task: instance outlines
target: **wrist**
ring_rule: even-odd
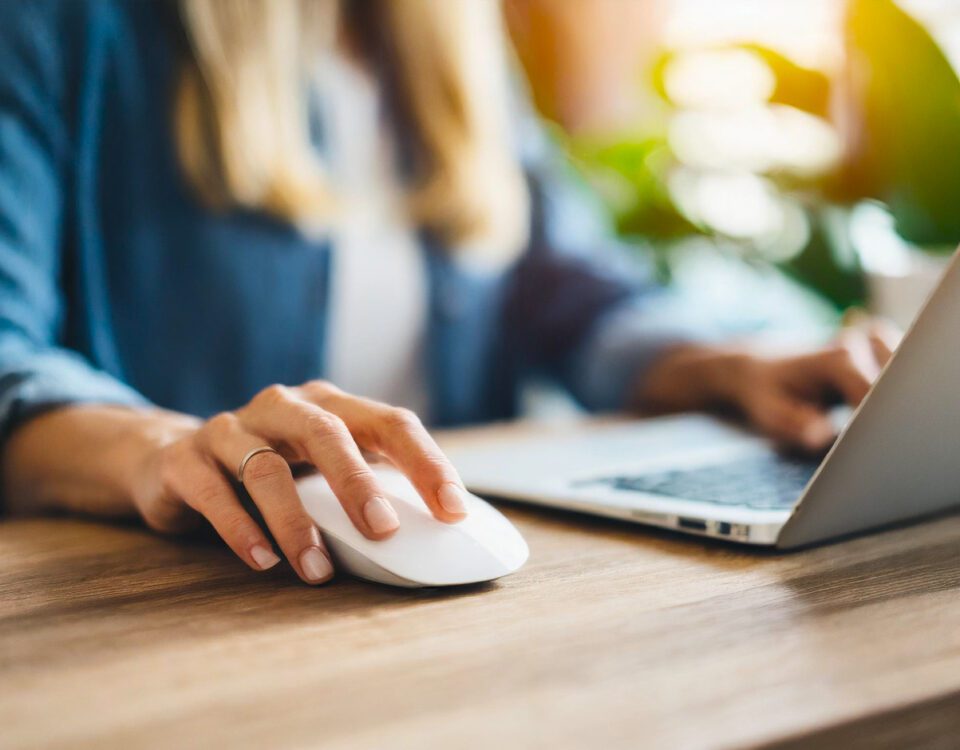
[[[34,514],[52,510],[64,510],[114,517],[133,515],[138,509],[136,504],[137,490],[143,480],[143,469],[149,456],[167,442],[194,428],[197,420],[168,412],[95,405],[76,405],[54,410],[36,417],[19,427],[7,441],[3,456],[3,490],[8,510],[15,514]]]
[[[637,405],[640,409],[658,412],[703,410],[738,404],[742,401],[744,389],[749,387],[751,372],[756,363],[755,357],[740,349],[690,345],[674,348],[664,353],[648,372],[638,391]]]

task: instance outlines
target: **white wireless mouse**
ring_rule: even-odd
[[[526,542],[515,527],[498,511],[486,502],[472,495],[466,497],[467,517],[459,523],[447,524],[434,519],[415,489],[401,473],[393,469],[376,467],[377,478],[399,516],[400,526],[393,536],[383,541],[369,541],[355,528],[324,478],[320,476],[311,476],[298,481],[298,488],[303,505],[317,524],[338,568],[364,579],[400,587],[427,587],[461,585],[493,580],[516,571],[526,562],[529,552]]]

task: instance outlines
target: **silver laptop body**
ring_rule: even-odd
[[[468,487],[474,493],[623,519],[731,541],[789,549],[920,518],[960,506],[960,254],[953,261],[871,391],[846,424],[834,446],[821,462],[778,455],[768,441],[710,416],[692,415],[557,428],[556,433],[466,445],[448,452]]]

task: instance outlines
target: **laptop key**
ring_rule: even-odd
[[[751,457],[727,463],[684,470],[675,469],[638,475],[621,475],[578,482],[578,485],[603,484],[620,491],[637,492],[728,506],[738,506],[756,509],[789,509],[797,500],[819,465],[819,462],[773,455]]]

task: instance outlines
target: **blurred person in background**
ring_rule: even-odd
[[[355,526],[372,540],[391,536],[399,523],[366,461],[367,453],[386,457],[406,473],[438,520],[454,523],[463,517],[463,485],[425,429],[514,417],[520,386],[532,372],[554,377],[590,410],[728,408],[785,444],[820,451],[835,437],[824,407],[834,399],[859,402],[891,351],[879,332],[856,332],[829,349],[781,357],[760,356],[746,346],[703,341],[695,327],[664,318],[661,291],[642,258],[627,261],[581,193],[571,187],[560,163],[511,88],[499,16],[493,3],[464,0],[234,0],[31,2],[5,6],[0,33],[0,423],[3,497],[12,512],[71,511],[103,517],[140,516],[151,528],[168,534],[189,530],[205,518],[243,562],[258,571],[280,562],[266,534],[239,501],[238,467],[253,452],[241,480],[285,557],[304,582],[321,583],[333,575],[330,557],[296,493],[293,470],[318,470],[326,476]]]

